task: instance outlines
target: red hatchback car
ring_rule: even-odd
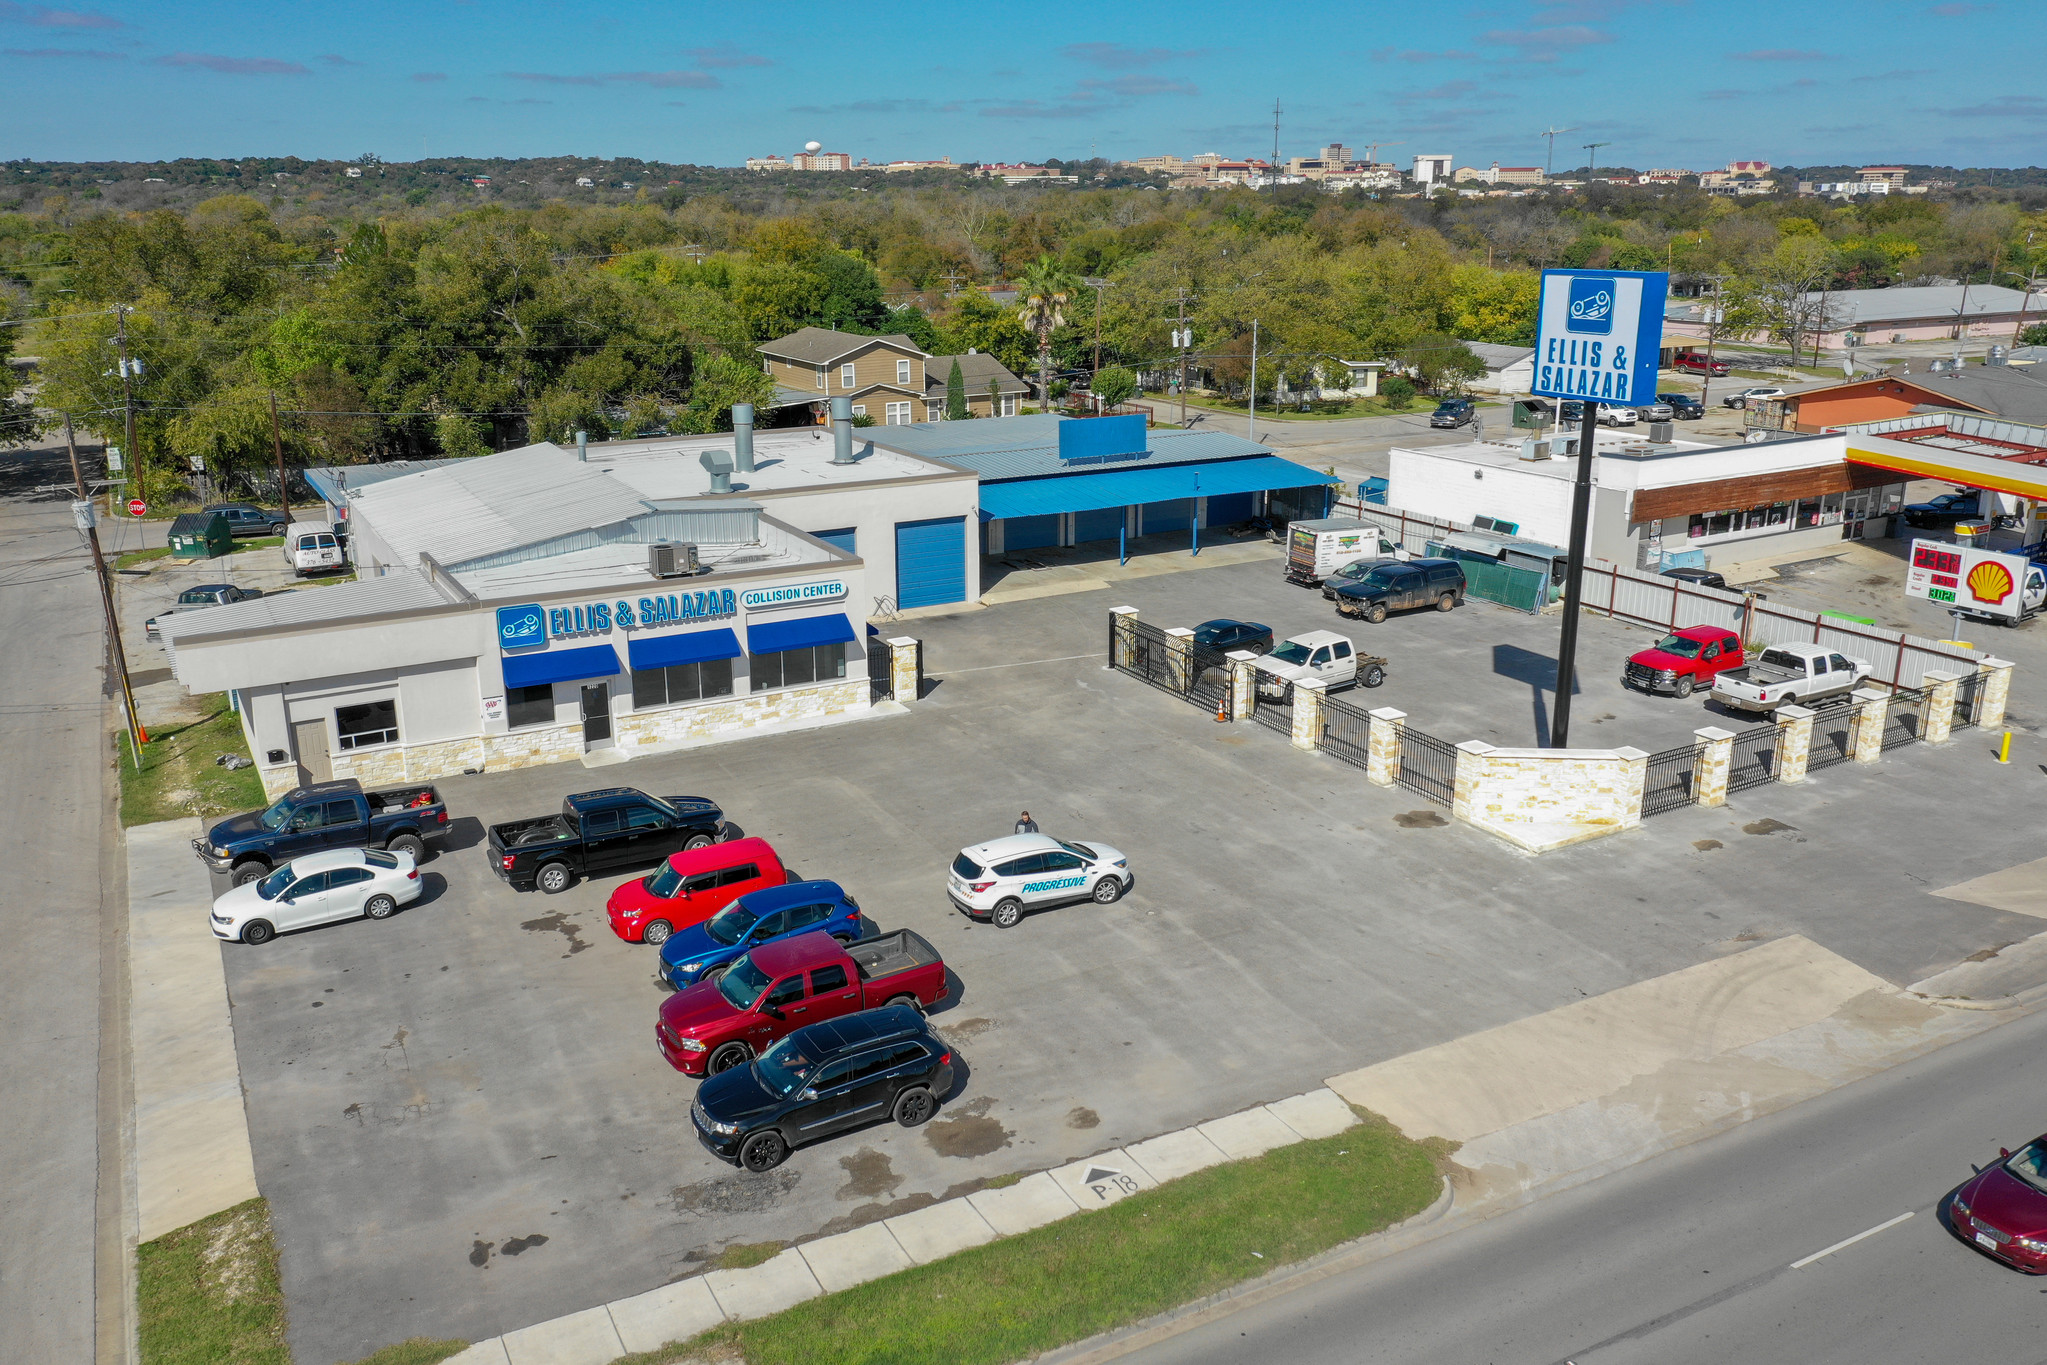
[[[1957,1234],[1994,1258],[2030,1274],[2047,1274],[2047,1133],[2016,1152],[2001,1151],[2002,1158],[1961,1187],[1950,1202],[1950,1225]]]
[[[622,940],[659,945],[676,929],[703,923],[738,897],[763,888],[783,885],[792,879],[767,841],[757,838],[742,839],[674,853],[650,875],[623,883],[610,896],[607,907],[611,926]]]

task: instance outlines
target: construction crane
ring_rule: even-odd
[[[1393,142],[1374,142],[1368,144],[1367,166],[1376,164],[1378,150],[1383,147],[1405,145],[1404,142],[1395,141]]]
[[[1545,130],[1541,135],[1548,139],[1549,151],[1545,167],[1545,179],[1553,173],[1554,145],[1555,136],[1574,130],[1567,127],[1552,127]]]
[[[1582,144],[1588,154],[1587,171],[1587,181],[1591,180],[1593,172],[1596,168],[1596,149],[1613,144],[1609,142],[1596,142],[1589,144]]]

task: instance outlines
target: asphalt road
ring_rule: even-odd
[[[2047,1359],[2047,1280],[2015,1273],[1956,1240],[1941,1221],[1947,1196],[2003,1146],[2017,1147],[2047,1125],[2047,1016],[2042,1012],[1721,1136],[1214,1322],[1125,1358],[1132,1365],[1231,1365],[1252,1359],[1314,1365],[1466,1362],[1499,1365],[1722,1365],[1731,1361],[1796,1361],[1806,1365],[1945,1360],[2027,1365]],[[1907,1213],[1912,1216],[1799,1268],[1793,1264]]]
[[[125,902],[103,914],[100,853],[105,739],[102,724],[103,634],[89,560],[64,500],[38,496],[33,489],[69,475],[61,449],[0,452],[0,641],[5,641],[6,697],[0,704],[0,822],[25,836],[11,841],[0,920],[7,947],[0,970],[0,1183],[0,1362],[90,1361],[95,1353],[95,1203],[99,1190],[98,1102],[102,938],[125,919]]]

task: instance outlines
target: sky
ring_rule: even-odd
[[[677,163],[736,165],[749,155],[792,152],[811,139],[856,158],[1003,161],[1179,154],[1271,155],[1276,102],[1281,156],[1310,155],[1331,140],[1405,164],[1418,154],[1450,154],[1459,165],[1544,165],[1553,127],[1557,170],[1583,165],[1591,141],[1599,165],[1709,169],[1739,158],[1795,165],[1890,162],[2012,167],[2046,161],[2047,102],[2037,78],[2047,19],[2041,0],[1542,0],[1267,3],[1038,0],[1020,7],[900,0],[878,5],[609,0],[601,6],[526,0],[348,0],[320,5],[234,0],[73,0],[51,5],[0,0],[0,160],[150,160],[198,157],[626,156]]]

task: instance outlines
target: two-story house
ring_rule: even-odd
[[[871,336],[807,327],[758,347],[765,372],[774,379],[790,404],[808,395],[821,416],[828,398],[847,396],[856,415],[866,415],[887,426],[945,420],[946,385],[955,359],[961,366],[969,409],[975,417],[1015,416],[1028,386],[989,355],[935,356],[926,354],[906,335]]]

